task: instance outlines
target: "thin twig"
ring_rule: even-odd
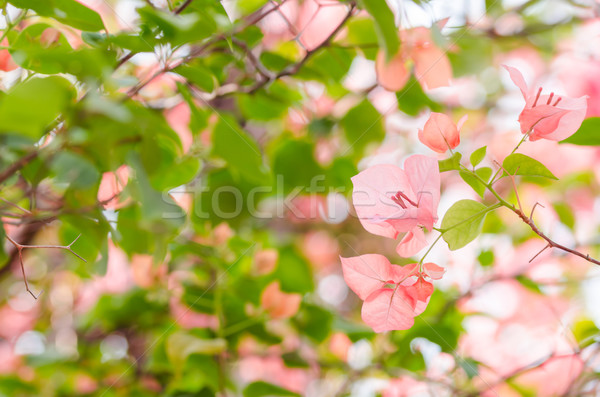
[[[588,254],[584,254],[576,250],[567,247],[554,241],[541,231],[538,228],[531,218],[527,217],[520,209],[512,208],[510,209],[517,214],[531,229],[533,232],[545,240],[551,248],[557,248],[559,249],[577,256],[597,265],[600,265],[600,261],[593,258]]]
[[[32,215],[32,212],[20,206],[5,199],[1,197],[0,196],[0,200],[11,206],[20,210],[29,215]]]
[[[43,291],[41,291],[36,296],[29,287],[24,266],[23,254],[22,253],[24,249],[29,248],[42,248],[61,249],[66,250],[70,252],[77,257],[83,261],[87,263],[87,260],[86,260],[74,251],[72,249],[72,245],[78,240],[81,235],[80,233],[70,244],[64,246],[56,245],[26,245],[18,243],[8,235],[6,235],[7,240],[18,250],[19,261],[23,278],[26,289],[26,291],[30,293],[33,298],[37,300]]]
[[[295,64],[283,70],[269,79],[259,82],[251,88],[249,89],[247,93],[252,94],[266,85],[282,77],[292,75],[298,72],[305,63],[316,53],[323,48],[329,45],[332,40],[341,30],[349,19],[352,17],[356,4],[352,1],[348,12],[342,21],[322,43],[313,49],[307,52],[301,60]]]
[[[7,168],[4,171],[0,172],[0,183],[2,183],[13,175],[18,171],[37,157],[40,153],[36,150],[30,152],[12,164]]]
[[[194,0],[186,0],[181,6],[174,11],[175,14],[179,14],[185,10],[193,1]]]

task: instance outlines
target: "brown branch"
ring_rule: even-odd
[[[174,11],[175,14],[179,14],[185,10],[193,1],[194,0],[186,0],[181,6]]]
[[[20,206],[5,199],[1,197],[0,196],[0,200],[9,205],[25,213],[25,214],[32,215],[31,211],[28,210]]]
[[[266,79],[270,79],[273,77],[271,72],[267,69],[265,67],[255,55],[245,42],[234,37],[232,40],[233,43],[243,49],[248,59],[254,68],[262,77]]]
[[[520,209],[510,208],[516,214],[530,227],[533,232],[545,240],[550,248],[556,248],[574,255],[584,259],[588,261],[597,265],[600,265],[600,261],[593,258],[588,254],[584,254],[576,250],[567,247],[554,241],[541,231],[539,230],[537,226],[531,218],[526,216]]]
[[[64,246],[56,245],[27,245],[18,243],[8,235],[6,235],[7,240],[15,247],[18,253],[19,261],[22,274],[26,289],[26,291],[30,293],[33,298],[37,300],[40,295],[43,291],[41,291],[36,296],[29,287],[24,266],[23,254],[22,253],[24,249],[29,248],[42,248],[61,249],[66,250],[70,252],[77,257],[83,261],[87,263],[87,261],[82,257],[74,251],[72,249],[72,245],[78,240],[81,235],[77,236],[70,244]]]
[[[33,160],[38,157],[39,153],[37,150],[33,150],[21,158],[4,170],[4,171],[0,172],[0,183],[2,183],[13,175],[18,171],[28,164]]]
[[[130,98],[134,96],[147,85],[163,74],[169,72],[178,67],[203,54],[211,46],[231,37],[250,26],[254,25],[271,13],[276,11],[286,2],[282,0],[282,2],[260,14],[256,13],[258,15],[254,18],[249,20],[244,24],[230,32],[217,35],[208,40],[199,47],[191,51],[189,55],[177,61],[170,65],[164,67],[146,80],[137,84],[128,90],[126,98]],[[177,14],[184,10],[193,0],[188,0],[178,9],[174,12]],[[335,35],[341,26],[332,34]],[[277,76],[273,78],[276,79],[283,76]],[[345,23],[346,19],[342,22],[342,26]],[[272,80],[274,79],[268,79],[265,83]],[[121,60],[118,66],[122,65]],[[354,4],[352,4],[352,8],[354,8]],[[123,63],[127,61],[128,60],[124,60]],[[329,37],[326,41],[329,41]]]
[[[349,11],[341,22],[334,30],[320,45],[309,51],[305,55],[299,62],[283,70],[269,79],[261,81],[247,91],[247,93],[251,94],[262,88],[267,84],[276,80],[282,77],[292,75],[298,72],[303,65],[316,53],[323,48],[329,45],[333,39],[341,30],[349,19],[352,17],[356,5],[353,1],[350,5]]]

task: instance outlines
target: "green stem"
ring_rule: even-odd
[[[4,10],[6,21],[6,25],[7,25],[2,34],[0,37],[0,42],[5,39],[9,32],[21,22],[25,17],[27,13],[27,10],[25,10],[19,14],[15,20],[14,21],[10,21],[6,12],[6,10]]]
[[[526,140],[533,129],[533,126],[523,137],[513,150],[511,151],[510,155],[514,154],[518,149]],[[489,183],[491,186],[495,181],[496,177],[502,172],[502,168],[499,168],[491,179]]]
[[[436,239],[430,246],[423,256],[422,257],[419,262],[420,267],[421,266],[425,258],[430,252],[443,235],[443,233],[440,233],[440,234]]]
[[[241,331],[251,326],[261,322],[265,319],[264,316],[255,316],[239,322],[228,327],[223,330],[223,336],[227,337],[231,335]]]

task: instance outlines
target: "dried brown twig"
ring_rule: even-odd
[[[36,295],[30,290],[26,276],[24,265],[23,256],[22,251],[26,248],[40,248],[61,249],[66,250],[70,252],[77,257],[83,261],[87,263],[87,260],[86,260],[74,251],[72,249],[72,245],[78,240],[81,235],[80,233],[70,244],[64,246],[58,245],[26,245],[18,243],[8,235],[5,236],[9,242],[14,245],[17,250],[19,258],[19,261],[26,289],[30,293],[34,299],[38,299],[38,298],[43,291],[41,291]]]

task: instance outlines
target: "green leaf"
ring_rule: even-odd
[[[206,38],[216,33],[217,25],[215,19],[205,11],[199,10],[189,13],[175,15],[174,13],[147,6],[137,10],[146,27],[152,29],[158,29],[162,34],[160,41],[169,43],[174,46],[185,44],[189,44]]]
[[[594,146],[600,146],[600,117],[590,117],[592,118],[585,119],[582,124],[578,131],[566,139],[559,143],[568,143],[577,145]]]
[[[303,140],[284,139],[279,146],[277,146],[272,156],[273,160],[273,170],[277,177],[282,179],[284,190],[288,192],[298,188],[305,190],[313,189],[319,186],[323,186],[322,182],[318,186],[319,176],[324,176],[322,167],[317,162],[314,157],[314,143]]]
[[[193,66],[186,65],[182,65],[177,67],[173,71],[181,75],[206,92],[212,92],[214,88],[214,79],[213,75],[210,70],[201,64],[197,63],[194,63]]]
[[[472,187],[479,196],[483,197],[486,190],[486,186],[478,179],[468,171],[464,170],[460,170],[459,174],[464,181]],[[476,170],[475,169],[475,173],[483,180],[487,183],[492,174],[492,169],[488,167],[483,167]]]
[[[49,29],[56,31],[53,26],[43,23],[37,23],[24,28],[15,41],[11,44],[10,51],[14,61],[22,67],[43,74],[51,74],[66,73],[74,75],[83,80],[90,76],[98,79],[106,77],[111,72],[114,65],[114,53],[102,45],[95,48],[89,48],[82,46],[76,50],[71,47],[65,35],[59,33],[55,40],[50,43],[44,41],[43,36]],[[102,34],[86,32],[88,37],[92,35],[97,38]]]
[[[464,358],[460,358],[457,360],[460,366],[465,372],[469,379],[471,379],[474,377],[479,375],[478,365],[480,364],[474,360],[469,358],[465,359]]]
[[[292,248],[288,248],[280,251],[279,259],[276,270],[273,274],[274,278],[280,281],[282,291],[287,292],[304,293],[312,291],[314,287],[310,266],[304,258],[299,255]]]
[[[378,41],[377,33],[373,19],[367,18],[352,18],[347,24],[348,34],[346,38],[348,45],[360,47],[361,51],[363,52],[367,59],[374,60],[377,52],[378,46],[376,45]]]
[[[365,9],[374,18],[376,31],[379,40],[380,46],[384,48],[388,59],[389,59],[397,53],[400,47],[400,43],[398,35],[398,29],[395,24],[394,17],[385,0],[361,0],[360,2],[361,8]]]
[[[56,76],[44,78],[34,78],[15,86],[0,102],[0,131],[7,132],[16,132],[37,140],[46,132],[46,127],[60,115],[75,96],[74,89],[66,79]]]
[[[557,178],[540,162],[528,156],[518,153],[514,153],[505,158],[503,162],[503,167],[505,171],[502,176],[507,176],[507,172],[512,175],[530,176],[543,177],[557,180]]]
[[[333,315],[325,309],[315,305],[303,303],[302,307],[294,318],[293,321],[299,331],[307,336],[317,342],[322,342],[329,336],[333,320]]]
[[[470,157],[470,162],[473,167],[477,166],[484,158],[486,154],[487,146],[483,146],[472,153]]]
[[[575,217],[571,208],[569,205],[563,202],[556,202],[552,204],[554,209],[559,217],[560,221],[565,225],[571,229],[573,229],[575,224]]]
[[[1,247],[0,245],[0,269],[3,269],[7,262],[9,258],[4,248],[3,244]],[[0,221],[0,241],[5,241],[5,230],[1,220]]]
[[[495,258],[494,252],[490,250],[486,250],[481,252],[478,256],[478,260],[481,266],[483,267],[487,267],[491,266],[494,262]]]
[[[227,341],[219,338],[211,339],[204,339],[182,331],[179,331],[172,334],[167,338],[166,345],[166,352],[170,362],[177,367],[181,367],[191,354],[195,354],[212,355],[220,353],[226,350],[227,346]]]
[[[541,293],[541,290],[539,285],[534,281],[530,278],[527,277],[523,275],[518,275],[514,277],[519,283],[528,289],[534,292]]]
[[[99,14],[85,6],[75,0],[8,0],[13,6],[23,9],[31,9],[41,16],[54,18],[58,21],[78,29],[86,31],[98,31],[104,29],[104,24]]]
[[[259,184],[264,183],[266,177],[266,173],[263,168],[262,156],[257,145],[251,137],[241,128],[233,117],[226,115],[221,115],[213,131],[213,148],[212,153],[226,160],[231,168],[242,177]]]
[[[349,110],[341,121],[341,124],[345,131],[348,142],[351,146],[361,149],[369,143],[381,141],[385,137],[385,132],[383,127],[382,116],[374,107],[369,100],[365,99],[355,107]]]
[[[396,96],[399,110],[411,116],[417,116],[423,109],[428,108],[434,111],[439,112],[442,108],[440,104],[432,100],[424,91],[414,76],[411,77],[402,90],[396,92]]]
[[[291,391],[269,383],[260,381],[249,384],[243,391],[243,397],[261,397],[284,396],[290,396],[295,397],[300,395]]]
[[[449,208],[444,217],[441,224],[441,228],[443,231],[443,238],[448,244],[449,248],[453,251],[463,247],[476,238],[480,233],[485,216],[489,208],[483,204],[472,200],[465,199],[457,202]]]
[[[439,168],[440,172],[445,172],[455,170],[459,170],[460,168],[460,162],[462,158],[462,154],[458,152],[456,152],[449,158],[443,160],[439,160]]]
[[[51,169],[56,176],[55,181],[59,183],[64,183],[69,184],[72,188],[81,189],[86,189],[95,185],[100,180],[100,174],[94,165],[87,158],[72,152],[64,151],[57,154],[52,160]]]

